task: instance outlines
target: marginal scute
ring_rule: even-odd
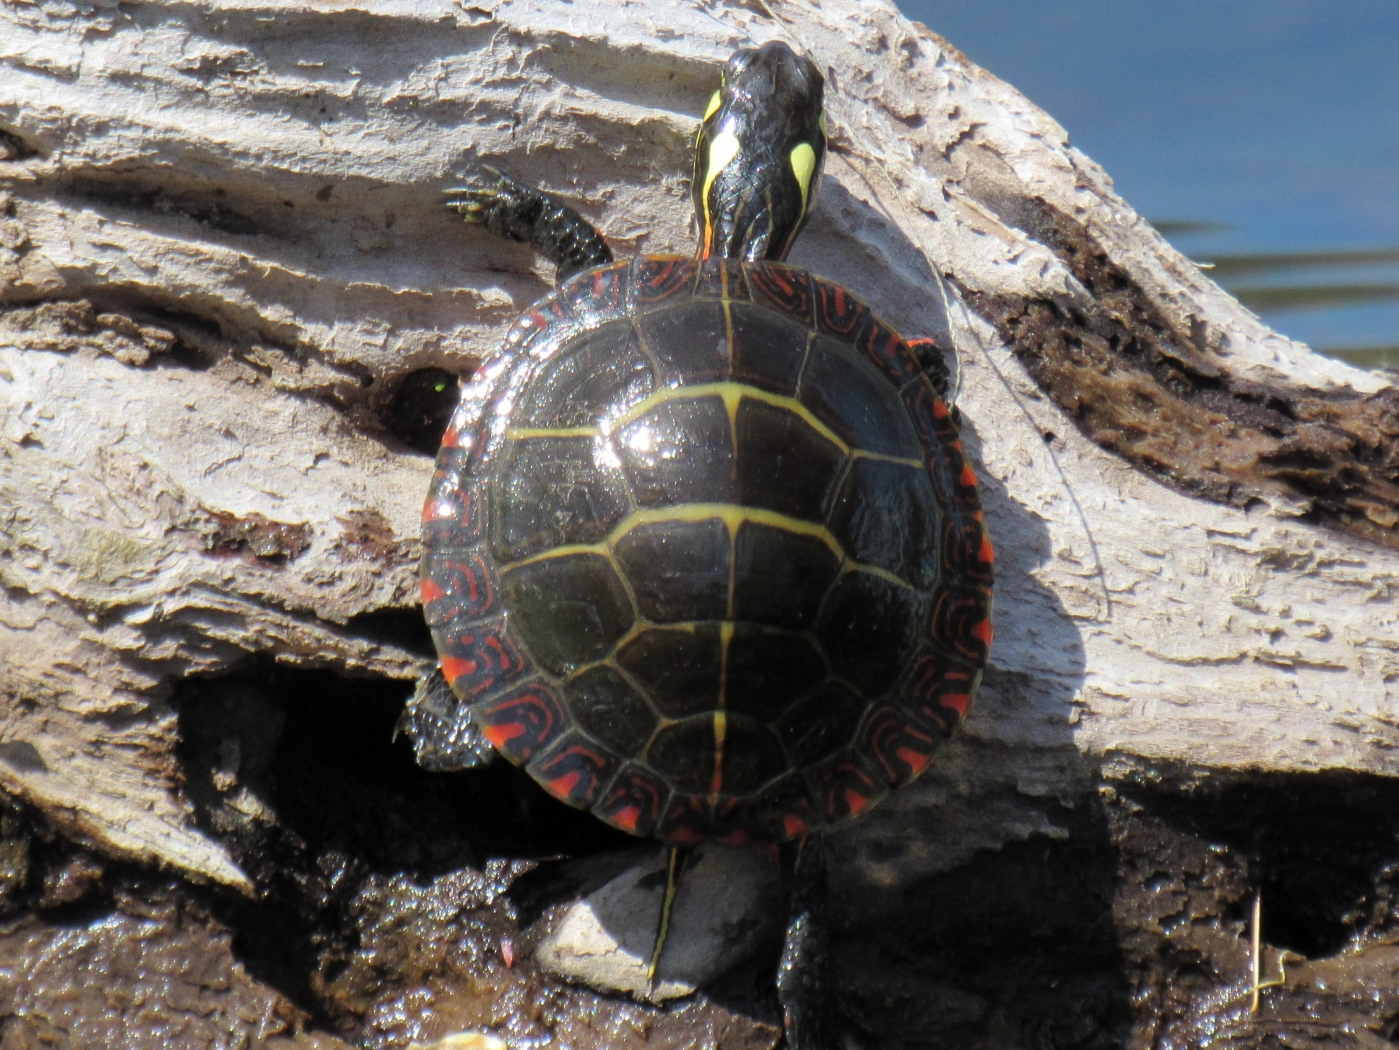
[[[559,676],[606,657],[634,622],[629,597],[607,558],[596,553],[582,552],[547,557],[507,569],[502,575],[502,587],[511,616],[531,654],[550,672]]]
[[[577,323],[590,329],[627,316],[627,286],[631,265],[625,262],[594,268],[573,276],[561,286],[556,294],[569,304],[570,312]]]
[[[532,667],[521,646],[502,618],[479,624],[464,626],[449,625],[432,629],[432,634],[443,674],[455,694],[465,700],[484,696],[531,673]]]
[[[888,784],[855,749],[850,749],[814,767],[807,776],[815,792],[818,807],[827,821],[837,823],[859,815],[882,799],[888,793]]]
[[[643,763],[630,763],[623,766],[610,785],[593,806],[592,812],[611,825],[629,833],[641,836],[650,836],[654,832],[664,806],[671,792],[665,781]]]
[[[870,757],[878,770],[883,773],[889,785],[896,787],[908,783],[922,773],[942,739],[942,734],[926,729],[893,706],[886,704],[873,708],[866,718],[860,734],[859,749]]]
[[[552,688],[542,681],[534,680],[473,704],[472,715],[494,747],[513,763],[522,764],[560,738],[570,723],[559,697]]]
[[[456,551],[452,550],[435,551],[430,549],[424,559],[422,593],[425,619],[429,626],[437,627],[457,621],[464,624],[487,618],[498,612],[498,590],[490,560],[483,550]]]
[[[526,770],[553,796],[571,806],[584,809],[598,796],[620,764],[617,757],[574,731],[530,762]]]
[[[813,324],[813,295],[810,275],[803,270],[781,264],[759,263],[748,268],[747,275],[756,301],[765,299],[767,304],[784,313],[806,329]]]

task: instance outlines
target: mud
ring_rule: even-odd
[[[1169,484],[1197,496],[1241,505],[1263,496],[1281,496],[1309,507],[1314,520],[1392,546],[1399,546],[1399,386],[1368,395],[1345,389],[1324,391],[1255,382],[1230,374],[1227,344],[1201,322],[1188,332],[1176,330],[1124,271],[1117,267],[1081,224],[1043,204],[1005,217],[1053,249],[1087,291],[1085,303],[992,296],[960,288],[967,301],[993,324],[1045,393],[1071,416],[1085,435]]]
[[[451,775],[422,772],[393,731],[408,685],[252,664],[226,679],[187,681],[177,694],[186,793],[206,830],[227,842],[258,888],[253,899],[109,861],[51,834],[15,807],[0,811],[0,1047],[89,1046],[407,1047],[462,1030],[493,1031],[513,1047],[770,1049],[781,1044],[772,979],[779,945],[767,943],[697,995],[661,1009],[567,985],[537,969],[532,954],[565,906],[634,862],[636,842],[554,801],[506,764]],[[1083,798],[1038,802],[1057,834],[980,852],[958,869],[876,889],[859,871],[832,871],[833,990],[846,1048],[1152,1048],[1355,1046],[1375,1050],[1399,1044],[1399,782],[1369,776],[1198,778],[1189,770],[1133,770],[1099,776]],[[1261,983],[1258,1013],[1252,1012],[1251,924],[1255,897],[1261,898]]]

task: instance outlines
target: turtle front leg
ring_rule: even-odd
[[[447,201],[447,207],[458,212],[466,222],[481,225],[498,236],[531,245],[556,265],[558,282],[582,270],[613,261],[613,255],[599,231],[577,212],[553,196],[520,183],[490,167],[485,167],[491,178],[480,178],[466,185],[447,190],[455,198]]]
[[[492,761],[497,753],[470,715],[469,706],[454,695],[439,668],[430,674],[417,682],[413,697],[408,701],[395,727],[394,738],[405,732],[413,743],[417,764],[435,773],[482,767]]]
[[[830,1050],[837,1045],[829,978],[829,937],[824,919],[827,895],[823,842],[819,835],[803,840],[798,847],[791,879],[791,904],[785,940],[777,977],[777,989],[783,1012],[788,1050]]]

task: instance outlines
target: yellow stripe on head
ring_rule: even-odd
[[[815,149],[808,143],[802,142],[793,148],[790,155],[790,163],[801,192],[802,215],[808,208],[810,188],[816,165]]]
[[[730,131],[724,131],[714,137],[710,142],[701,198],[703,204],[705,225],[705,239],[704,254],[707,258],[712,246],[713,224],[709,196],[713,184],[719,173],[736,158],[742,148],[737,135]]]
[[[713,94],[707,106],[702,120],[707,121],[719,108],[722,102],[722,91],[716,90]]]

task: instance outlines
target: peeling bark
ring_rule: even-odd
[[[689,248],[688,144],[723,60],[736,46],[783,35],[808,50],[830,74],[832,152],[822,198],[793,259],[847,285],[907,334],[936,334],[955,356],[968,446],[985,480],[986,512],[1000,556],[995,647],[980,704],[934,774],[849,831],[843,847],[871,880],[949,868],[978,848],[1055,831],[1051,821],[1013,800],[1074,795],[1103,763],[1136,770],[1394,773],[1399,734],[1394,390],[1386,378],[1319,357],[1267,329],[1145,225],[1049,116],[885,2],[611,5],[603,1],[343,4],[268,0],[244,5],[14,4],[0,9],[0,567],[4,705],[0,705],[0,784],[103,852],[247,889],[227,848],[194,826],[178,760],[171,688],[185,678],[225,674],[253,658],[411,683],[432,661],[416,612],[417,515],[432,464],[412,423],[432,411],[404,393],[421,374],[466,375],[552,278],[526,250],[464,227],[443,213],[439,191],[486,159],[568,198],[599,222],[619,255]],[[1013,799],[963,821],[958,800],[1001,790]],[[925,844],[930,820],[947,832],[935,851]]]

